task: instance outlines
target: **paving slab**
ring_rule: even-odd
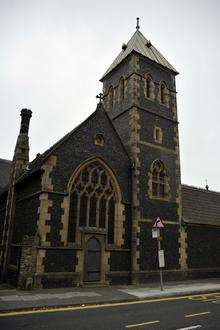
[[[159,297],[184,294],[194,294],[202,292],[210,292],[219,291],[220,289],[220,283],[210,283],[205,284],[202,282],[203,283],[191,284],[192,285],[180,284],[176,285],[173,287],[165,285],[163,291],[157,288],[158,289],[151,289],[148,287],[143,288],[127,289],[121,289],[120,291],[124,292],[141,299],[146,298]]]
[[[3,312],[7,311],[24,310],[36,308],[47,308],[67,306],[75,306],[95,304],[113,303],[129,301],[133,301],[141,299],[148,299],[163,297],[205,293],[210,292],[220,292],[220,279],[209,279],[207,280],[176,282],[169,282],[164,285],[164,291],[160,291],[160,287],[158,283],[153,283],[142,285],[111,286],[103,287],[92,287],[49,289],[38,289],[30,291],[26,291],[14,289],[5,289],[0,291],[0,311]]]

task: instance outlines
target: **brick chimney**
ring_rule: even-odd
[[[29,138],[28,134],[29,130],[30,119],[32,115],[32,111],[28,109],[22,109],[20,114],[21,118],[21,122],[19,135],[18,136],[14,154],[14,156],[13,160],[16,170],[23,169],[27,167],[29,160]]]

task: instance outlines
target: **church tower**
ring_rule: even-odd
[[[181,188],[178,127],[175,78],[178,73],[175,69],[140,31],[139,19],[137,19],[136,31],[127,44],[122,44],[122,50],[101,79],[103,83],[103,93],[104,105],[133,162],[132,175],[132,244],[131,249],[132,257],[132,282],[136,283],[140,281],[151,280],[158,274],[157,243],[152,237],[151,232],[152,225],[159,216],[164,224],[162,246],[165,252],[165,259],[166,263],[165,274],[169,278],[185,269],[186,265],[185,249],[183,244],[184,236],[181,226]]]

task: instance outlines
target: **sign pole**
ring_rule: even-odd
[[[158,244],[158,263],[159,269],[160,283],[161,291],[163,291],[164,290],[163,285],[163,277],[162,268],[166,266],[165,265],[164,251],[165,250],[161,249],[161,244],[162,236],[160,236],[160,229],[163,228],[164,228],[164,226],[162,222],[159,217],[158,217],[153,226],[152,231],[152,236],[153,238],[157,238]]]
[[[160,261],[159,263],[159,269],[160,279],[160,283],[161,291],[163,291],[163,280],[162,267],[160,267]],[[161,246],[160,235],[159,233],[158,246],[158,259],[159,257],[159,251],[161,251]]]

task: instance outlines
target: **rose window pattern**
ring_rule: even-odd
[[[113,181],[107,170],[97,161],[90,164],[83,168],[77,176],[74,181],[72,188],[70,200],[70,214],[68,234],[68,242],[75,242],[75,233],[76,227],[89,228],[93,227],[102,229],[107,231],[107,238],[108,244],[114,244],[114,231],[116,204],[116,192]]]

